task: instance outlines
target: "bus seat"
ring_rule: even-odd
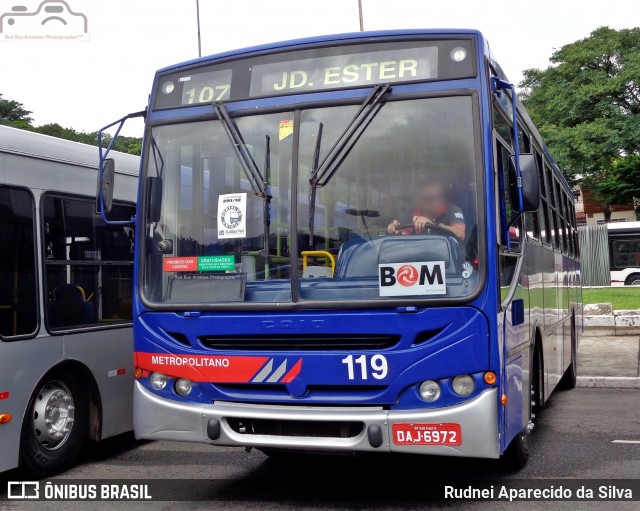
[[[95,309],[93,303],[87,300],[85,292],[83,288],[75,284],[64,284],[53,289],[52,298],[49,304],[49,314],[51,326],[56,327],[64,327],[95,323],[96,319]]]
[[[378,277],[378,264],[388,264],[410,262],[444,261],[446,270],[450,272],[460,272],[463,261],[463,254],[459,243],[451,237],[436,235],[409,235],[405,236],[392,236],[369,241],[363,240],[354,240],[346,243],[341,247],[336,266],[336,278]]]

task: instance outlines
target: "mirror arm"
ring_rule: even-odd
[[[102,182],[103,178],[103,174],[104,164],[124,124],[128,119],[146,116],[146,109],[138,112],[131,113],[105,126],[98,131],[99,165],[98,171],[99,173],[99,182]],[[111,221],[107,219],[102,194],[100,194],[100,214],[101,218],[106,225],[130,225],[135,223],[135,216],[128,221]],[[108,129],[116,125],[118,125],[116,132],[106,148],[104,148],[102,143],[103,139],[103,133]]]
[[[507,234],[506,239],[508,252],[511,248],[509,233],[510,228],[519,220],[523,213],[524,207],[522,188],[522,178],[520,162],[520,153],[518,131],[517,98],[515,87],[513,84],[494,76],[490,79],[493,92],[500,92],[507,89],[511,91],[512,117],[512,133],[515,165],[516,169],[516,182],[518,193],[518,211],[507,227]]]

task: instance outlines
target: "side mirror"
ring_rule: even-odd
[[[540,195],[538,162],[534,154],[526,153],[519,155],[520,168],[522,188],[522,200],[523,208],[522,213],[529,212],[536,212],[539,208]],[[515,156],[511,156],[509,166],[510,198],[513,205],[519,205],[518,192],[518,185]]]
[[[112,208],[114,188],[115,168],[115,163],[113,158],[104,159],[102,170],[98,174],[96,198],[96,211],[99,213],[106,213],[110,212]]]
[[[158,177],[147,177],[147,188],[149,200],[148,207],[148,222],[157,222],[160,220],[162,208],[162,203],[163,185],[162,178]]]

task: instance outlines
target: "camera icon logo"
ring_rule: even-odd
[[[39,488],[39,481],[9,481],[7,484],[7,499],[17,499],[21,500],[28,499],[39,499],[40,495]]]
[[[0,14],[0,40],[8,41],[13,40],[76,40],[85,41],[89,40],[88,21],[87,16],[83,13],[74,11],[65,0],[43,0],[36,9],[31,11],[24,5],[14,5],[10,11]]]

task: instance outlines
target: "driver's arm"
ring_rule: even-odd
[[[451,225],[439,224],[438,225],[443,228],[453,233],[456,238],[460,241],[464,241],[466,234],[466,225],[463,223],[456,223]]]

